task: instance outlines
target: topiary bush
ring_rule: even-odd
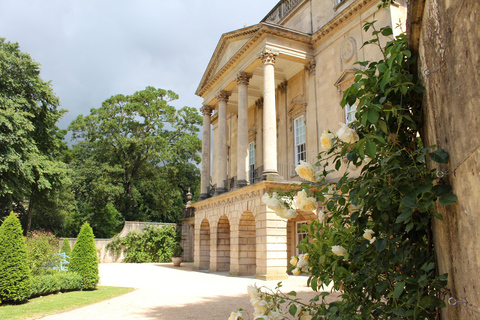
[[[61,292],[76,291],[81,290],[83,286],[83,280],[81,276],[75,273],[71,272],[57,272],[50,275],[41,275],[33,278],[33,280],[30,292],[30,298]]]
[[[70,257],[71,255],[71,249],[70,244],[67,238],[64,238],[60,252],[61,254],[62,252],[64,253],[68,256]]]
[[[4,221],[0,228],[0,302],[5,301],[19,302],[28,298],[30,292],[31,282],[31,274],[28,264],[27,251],[22,229],[20,222],[16,215],[12,212]]]
[[[58,240],[53,233],[45,231],[36,230],[29,233],[26,239],[26,244],[27,248],[29,265],[32,275],[35,276],[49,273],[49,270],[59,266],[60,258],[57,254],[58,250]]]
[[[72,253],[69,265],[69,271],[75,272],[81,276],[83,282],[82,289],[87,290],[94,290],[99,280],[98,267],[98,261],[94,238],[93,231],[87,221],[82,227],[78,235],[77,240],[72,251]]]

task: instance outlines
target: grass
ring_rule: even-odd
[[[54,314],[71,310],[98,302],[118,296],[135,290],[134,288],[99,286],[97,290],[89,291],[77,291],[40,297],[32,299],[25,303],[16,305],[0,304],[0,319],[26,319]]]

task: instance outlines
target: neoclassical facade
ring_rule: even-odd
[[[297,253],[296,244],[306,236],[298,228],[316,218],[316,213],[300,212],[294,220],[287,221],[276,216],[261,200],[263,193],[290,187],[292,183],[301,182],[294,169],[301,160],[315,163],[320,149],[320,136],[326,128],[335,133],[342,123],[347,123],[354,118],[355,106],[340,107],[343,91],[352,83],[358,60],[373,60],[381,58],[381,52],[373,46],[362,47],[363,42],[371,38],[371,31],[364,32],[363,21],[377,20],[377,27],[388,25],[393,27],[404,24],[406,7],[402,0],[388,9],[377,9],[378,0],[282,0],[276,5],[259,24],[223,34],[216,48],[195,94],[203,98],[203,144],[201,174],[201,196],[184,217],[183,228],[185,259],[194,261],[194,267],[199,270],[226,271],[233,275],[253,275],[260,279],[281,279],[287,277],[286,270],[289,257]],[[339,176],[332,175],[334,181]]]

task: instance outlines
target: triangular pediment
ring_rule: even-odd
[[[214,77],[217,73],[255,34],[261,27],[261,24],[252,26],[233,31],[222,35],[218,43],[197,90],[199,90]]]
[[[340,76],[335,83],[334,86],[338,88],[342,91],[343,91],[352,84],[355,76],[355,73],[359,70],[355,68],[350,68],[345,70],[344,70]]]

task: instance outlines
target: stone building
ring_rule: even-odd
[[[300,181],[294,169],[300,160],[314,162],[320,150],[320,136],[324,130],[338,131],[341,123],[348,123],[354,115],[355,106],[340,107],[343,91],[352,83],[358,60],[376,60],[381,57],[381,52],[373,46],[362,47],[363,42],[371,37],[371,31],[365,32],[362,27],[364,21],[378,20],[377,27],[388,25],[393,27],[404,24],[406,7],[402,0],[386,10],[377,8],[379,1],[365,0],[282,0],[274,7],[259,24],[226,33],[222,35],[198,87],[196,94],[203,98],[203,137],[201,198],[187,210],[183,220],[185,259],[194,261],[194,267],[199,270],[226,271],[233,275],[253,275],[260,279],[281,279],[286,277],[288,257],[298,253],[295,245],[306,236],[298,229],[301,225],[318,218],[315,213],[299,212],[297,218],[287,221],[280,218],[262,203],[261,198],[264,194]]]

